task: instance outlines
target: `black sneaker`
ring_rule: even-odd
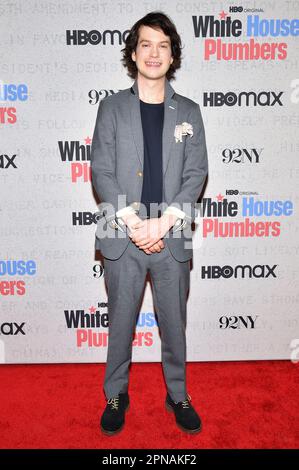
[[[191,398],[188,394],[188,398],[186,400],[179,402],[174,402],[171,398],[167,392],[166,403],[166,409],[175,413],[175,417],[177,425],[182,431],[193,434],[198,433],[201,429],[202,425],[201,424],[201,420],[199,416],[193,407],[190,402]]]
[[[129,407],[129,396],[127,392],[125,393],[121,393],[117,396],[107,400],[107,404],[101,418],[100,425],[102,432],[108,435],[113,435],[121,431],[124,425],[125,421],[125,413]]]

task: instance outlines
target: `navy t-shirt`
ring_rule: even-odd
[[[161,212],[159,209],[158,213],[152,208],[150,214],[150,203],[161,203],[163,195],[162,152],[162,137],[164,117],[164,102],[156,104],[157,103],[147,103],[140,100],[140,106],[144,144],[144,156],[143,181],[141,201],[147,208],[147,217],[161,217]]]

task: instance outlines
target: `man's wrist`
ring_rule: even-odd
[[[121,218],[125,224],[129,227],[130,227],[141,220],[138,216],[137,214],[133,213],[134,214],[130,213],[122,216]]]
[[[164,227],[165,227],[169,230],[172,228],[178,219],[178,216],[174,214],[168,213],[164,213],[163,215],[162,213],[161,219]]]

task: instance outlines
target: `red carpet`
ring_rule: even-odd
[[[187,363],[188,391],[192,398],[192,402],[202,417],[203,423],[202,432],[193,436],[184,434],[174,425],[174,416],[164,409],[165,390],[160,363],[132,364],[130,375],[130,409],[126,416],[126,426],[122,432],[112,437],[102,435],[98,424],[105,402],[102,386],[105,364],[6,365],[0,366],[1,387],[0,448],[104,448],[108,449],[127,448],[153,449],[158,448],[269,448],[299,448],[299,402],[298,398],[299,366],[288,361],[251,361],[249,362]]]

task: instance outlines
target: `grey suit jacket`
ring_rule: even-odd
[[[141,198],[143,178],[143,136],[137,78],[133,86],[101,100],[98,109],[91,150],[92,183],[101,202],[97,227],[95,248],[101,250],[103,256],[109,259],[118,259],[131,241],[127,231],[116,230],[110,222],[115,220],[117,211],[129,205],[138,210]],[[202,191],[208,171],[208,164],[204,126],[199,105],[190,99],[176,93],[166,78],[165,82],[164,121],[162,140],[163,180],[163,200],[165,210],[168,205],[173,205],[186,213],[187,225],[183,230],[175,232],[171,229],[164,239],[175,259],[182,262],[191,258],[193,253],[191,224],[194,220],[197,213],[195,205]],[[182,141],[176,142],[174,135],[175,126],[184,122],[190,123],[193,127],[193,136],[184,135]]]

